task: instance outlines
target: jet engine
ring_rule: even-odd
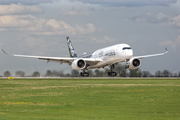
[[[141,63],[139,59],[137,58],[132,58],[128,61],[129,69],[133,69],[131,70],[135,69],[138,69],[139,68]]]
[[[86,66],[86,62],[82,59],[77,59],[73,61],[71,65],[71,67],[75,70],[81,70],[85,68]]]

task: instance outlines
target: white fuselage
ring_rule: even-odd
[[[119,44],[115,45],[101,49],[97,50],[94,52],[89,56],[87,57],[92,58],[99,58],[103,60],[97,64],[93,65],[93,64],[87,67],[87,69],[103,68],[113,64],[125,61],[128,59],[129,59],[133,56],[133,52],[130,46],[126,44]]]

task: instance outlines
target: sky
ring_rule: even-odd
[[[66,41],[66,36],[69,36],[78,55],[112,45],[123,43],[129,44],[133,50],[134,56],[153,54],[164,52],[166,46],[168,49],[168,54],[161,56],[141,59],[141,65],[140,69],[143,71],[149,71],[153,74],[159,70],[168,70],[174,73],[180,71],[180,1],[176,0],[107,0],[29,0],[0,0],[0,48],[5,50],[6,52],[14,54],[32,55],[58,57],[69,57],[69,54]],[[1,50],[0,55],[0,76],[8,69],[13,75],[17,70],[25,71],[27,75],[31,75],[34,71],[38,71],[43,74],[45,74],[46,70],[61,70],[67,73],[73,69],[67,64],[60,65],[57,63],[47,63],[46,61],[35,59],[14,57],[5,55]]]

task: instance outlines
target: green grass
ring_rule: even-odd
[[[4,79],[0,79],[0,120],[84,120],[88,119],[93,120],[137,120],[180,120],[180,79],[112,79],[46,79],[18,79],[12,80]]]

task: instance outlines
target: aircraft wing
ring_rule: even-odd
[[[101,61],[103,61],[101,59],[89,58],[74,58],[60,57],[52,57],[38,56],[23,55],[11,54],[6,53],[2,48],[2,51],[7,55],[9,55],[19,57],[32,58],[36,58],[42,60],[47,60],[47,64],[49,62],[54,62],[62,64],[62,63],[66,63],[70,65],[71,65],[72,62],[76,59],[82,59],[88,63],[92,64],[96,64]]]
[[[166,48],[164,49],[167,50],[163,53],[155,54],[150,55],[138,56],[134,56],[134,57],[139,59],[147,57],[151,57],[156,56],[163,55],[167,53],[168,53],[168,49]]]

